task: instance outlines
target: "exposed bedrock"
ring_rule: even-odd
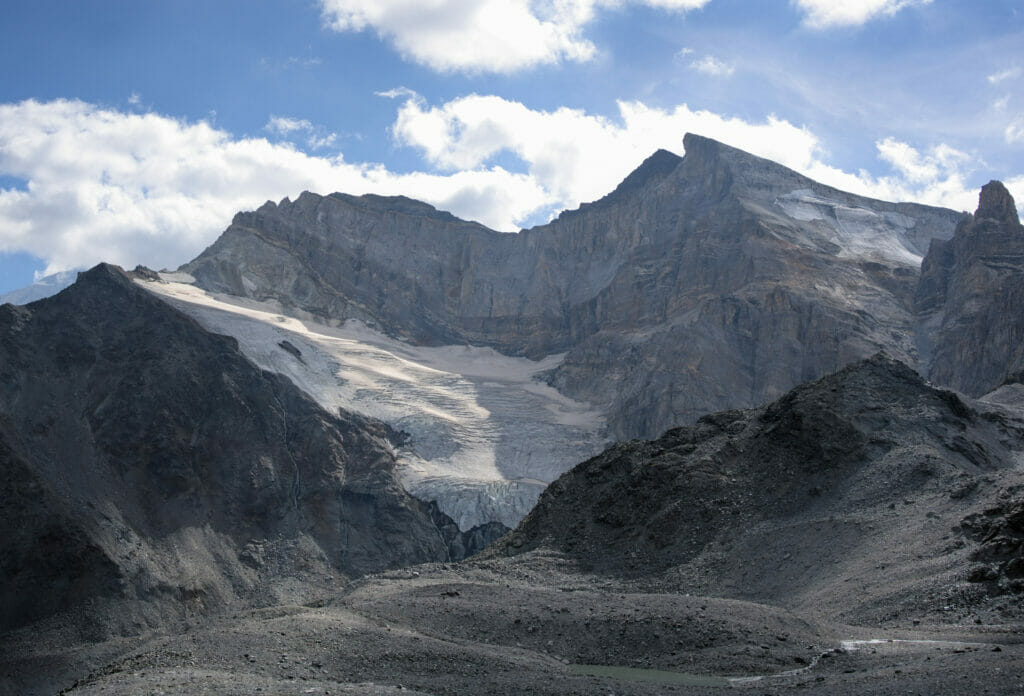
[[[818,377],[883,348],[913,365],[918,360],[913,302],[920,260],[932,239],[949,239],[959,215],[949,210],[866,199],[823,186],[779,165],[696,135],[686,136],[684,159],[663,150],[653,154],[610,195],[519,234],[501,234],[406,198],[306,194],[239,215],[221,238],[185,268],[208,290],[267,300],[335,322],[355,317],[394,336],[429,345],[471,343],[533,358],[568,351],[565,361],[546,377],[557,389],[606,411],[611,439],[650,436],[718,409],[760,404],[807,379]]]

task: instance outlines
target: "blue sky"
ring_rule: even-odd
[[[234,212],[303,191],[404,193],[505,231],[543,222],[557,211],[603,195],[657,146],[682,153],[682,134],[690,129],[775,159],[818,179],[863,194],[973,209],[979,187],[993,177],[1004,180],[1020,202],[1024,195],[1024,9],[1010,0],[374,0],[62,1],[7,3],[0,35],[0,293],[30,283],[36,275],[107,261],[173,268],[196,255],[228,225]]]

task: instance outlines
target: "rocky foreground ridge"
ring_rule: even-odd
[[[930,387],[903,364],[878,356],[796,389],[764,408],[713,414],[653,441],[622,443],[576,467],[548,488],[537,507],[517,529],[478,555],[458,564],[428,564],[337,583],[313,602],[214,614],[181,630],[163,630],[126,641],[79,644],[44,622],[27,631],[0,633],[0,673],[17,693],[130,694],[151,692],[421,694],[721,694],[723,689],[746,686],[759,693],[845,695],[912,691],[940,695],[1015,692],[1024,664],[1021,626],[1024,412],[973,401]]]
[[[122,270],[103,264],[79,276],[78,282],[57,296],[25,306],[0,306],[0,617],[0,629],[7,630],[48,617],[63,617],[91,637],[137,631],[186,615],[199,615],[236,604],[264,604],[310,593],[355,575],[423,562],[456,559],[482,547],[505,529],[493,524],[463,533],[433,506],[408,496],[396,479],[390,429],[383,423],[345,412],[327,413],[285,378],[258,369],[241,354],[234,339],[212,334],[138,286]]]
[[[871,623],[936,612],[951,604],[983,607],[990,597],[1024,592],[1024,555],[1020,507],[1024,502],[1024,411],[964,401],[954,393],[929,386],[909,367],[879,354],[791,391],[779,400],[758,409],[721,412],[700,418],[695,425],[672,429],[656,440],[621,443],[572,469],[546,489],[537,505],[514,532],[486,553],[515,555],[543,547],[565,553],[588,572],[643,578],[654,586],[686,587],[687,591],[763,602],[827,614],[846,621]]]

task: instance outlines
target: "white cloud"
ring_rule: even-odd
[[[552,196],[560,207],[573,207],[601,196],[613,189],[641,160],[660,147],[682,153],[682,135],[688,131],[705,134],[798,168],[810,164],[818,147],[817,140],[809,131],[772,117],[761,123],[750,123],[704,111],[693,111],[684,104],[669,110],[651,108],[640,102],[619,102],[619,121],[567,108],[550,111],[533,110],[520,103],[493,96],[470,95],[432,108],[416,97],[409,97],[400,109],[392,132],[400,143],[420,149],[430,162],[446,171],[481,167],[500,151],[508,151],[521,158],[531,176]]]
[[[274,133],[285,135],[298,131],[308,131],[313,129],[312,123],[308,120],[285,117],[271,116],[264,129]]]
[[[1024,143],[1024,117],[1009,124],[1005,130],[1005,139],[1008,144]]]
[[[334,146],[337,140],[337,134],[333,133],[329,133],[323,136],[311,135],[307,140],[307,144],[314,149],[321,149]]]
[[[124,113],[77,101],[42,102],[29,101],[0,105],[0,174],[28,180],[27,190],[0,189],[0,251],[26,251],[48,261],[46,273],[108,261],[131,267],[139,262],[154,267],[174,267],[194,257],[226,227],[234,213],[304,191],[397,194],[419,198],[459,215],[502,229],[516,229],[516,221],[552,201],[532,178],[493,166],[445,175],[422,173],[395,175],[379,165],[349,163],[338,157],[315,157],[299,151],[289,144],[274,144],[262,138],[236,139],[204,122],[191,123],[155,114]]]
[[[596,47],[582,35],[583,26],[593,20],[598,10],[641,4],[668,10],[683,11],[702,7],[711,0],[319,0],[327,26],[339,32],[372,30],[391,43],[406,58],[439,71],[483,71],[507,73],[541,64],[588,60],[596,53]]]
[[[970,155],[944,144],[932,146],[924,153],[909,145],[891,138],[887,138],[875,144],[880,158],[891,165],[898,176],[875,179],[861,175],[866,192],[872,194],[877,191],[890,200],[910,200],[964,210],[972,209],[976,202],[978,192],[968,185],[966,179],[973,170],[973,160]]]
[[[987,78],[988,82],[992,84],[997,84],[1009,79],[1015,78],[1021,75],[1022,70],[1018,67],[1010,68],[988,75]]]
[[[791,0],[805,15],[805,24],[818,29],[843,26],[860,26],[880,16],[890,16],[907,7],[929,5],[933,0]]]
[[[127,100],[130,105],[136,106],[141,103],[141,97],[137,92],[132,92]]]
[[[327,132],[323,129],[315,126],[308,120],[288,117],[271,116],[264,128],[267,131],[282,137],[288,137],[302,133],[306,134],[306,144],[314,150],[327,148],[336,144],[338,134],[331,132]]]
[[[392,130],[396,140],[419,150],[438,171],[397,174],[378,164],[348,163],[340,156],[321,158],[263,138],[239,139],[204,122],[192,123],[156,114],[124,113],[76,101],[26,102],[0,105],[0,174],[28,181],[27,188],[0,190],[0,251],[27,251],[48,261],[47,273],[106,260],[128,266],[173,267],[193,257],[219,235],[235,212],[305,191],[408,195],[498,229],[513,230],[527,220],[596,199],[610,191],[643,159],[660,146],[680,153],[684,132],[700,133],[773,160],[837,188],[888,200],[911,200],[972,211],[977,204],[977,186],[970,183],[972,159],[962,152],[941,144],[921,149],[890,138],[877,143],[879,161],[892,171],[886,176],[846,172],[828,164],[821,142],[811,131],[772,116],[754,123],[688,107],[655,108],[638,101],[620,102],[614,119],[566,108],[546,112],[494,96],[471,95],[433,107],[406,91]],[[525,173],[514,173],[493,164],[492,157],[506,151],[521,159]],[[1005,180],[1018,201],[1024,202],[1024,174]]]
[[[531,110],[521,103],[494,96],[471,95],[431,108],[418,96],[409,96],[401,108],[392,132],[400,143],[418,148],[433,165],[450,171],[485,166],[498,152],[510,152],[522,160],[530,176],[553,198],[558,209],[575,207],[581,202],[593,200],[612,190],[642,159],[661,146],[682,155],[681,138],[686,131],[701,134],[780,163],[821,182],[848,191],[886,200],[911,201],[972,210],[978,193],[968,181],[972,159],[966,154],[941,143],[922,152],[907,144],[889,138],[876,143],[880,161],[894,170],[891,175],[877,176],[864,171],[850,173],[827,164],[820,140],[809,130],[771,116],[758,123],[692,109],[685,104],[669,109],[652,108],[641,102],[620,102],[618,121],[566,108],[550,111]]]
[[[937,180],[945,172],[961,169],[969,163],[970,155],[945,145],[935,146],[928,155],[924,155],[909,145],[888,137],[876,144],[880,158],[891,164],[908,182],[919,183]]]
[[[693,69],[708,75],[715,76],[727,77],[733,74],[735,70],[733,66],[718,59],[709,55],[694,61],[689,65]]]

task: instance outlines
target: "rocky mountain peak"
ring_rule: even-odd
[[[992,180],[982,188],[979,198],[979,205],[974,217],[978,219],[991,219],[1014,226],[1019,226],[1019,220],[1014,199],[1001,181]]]
[[[688,132],[684,135],[683,142],[685,151],[687,156],[691,161],[696,159],[706,161],[712,160],[717,158],[724,148],[729,147],[720,142],[711,138],[690,132]]]
[[[647,187],[655,185],[673,172],[682,160],[679,156],[665,149],[658,149],[627,176],[612,192],[593,202],[581,204],[577,209],[564,211],[559,215],[559,219],[564,220],[585,212],[591,212],[608,208],[626,200],[631,196]]]
[[[108,286],[127,287],[131,285],[131,280],[124,270],[118,266],[103,262],[87,270],[80,272],[77,277],[76,285],[78,285],[77,293],[84,287],[103,285]]]
[[[485,534],[463,533],[435,507],[410,497],[399,485],[392,445],[395,433],[382,422],[337,409],[329,413],[283,376],[259,369],[240,351],[236,338],[212,333],[147,290],[116,266],[101,264],[80,274],[78,282],[56,295],[25,306],[0,306],[0,498],[6,502],[0,512],[0,632],[95,601],[97,615],[82,620],[102,631],[118,631],[118,619],[106,620],[103,607],[127,597],[155,613],[184,611],[176,597],[195,597],[195,608],[204,612],[265,595],[278,567],[303,568],[313,579],[374,572],[388,567],[461,557],[504,530],[491,524]]]
[[[675,154],[664,149],[659,149],[646,159],[617,186],[610,196],[621,194],[641,188],[650,181],[664,177],[673,171],[683,159]]]
[[[973,216],[964,214],[951,241],[933,244],[923,263],[917,299],[919,311],[934,318],[926,333],[933,352],[928,374],[931,380],[977,397],[999,386],[1007,374],[1024,367],[1024,350],[1021,346],[1024,332],[1024,238],[1013,198],[1001,182],[993,180],[982,188],[977,211]]]
[[[682,174],[689,182],[701,182],[701,194],[711,200],[717,200],[731,191],[744,197],[771,200],[777,196],[800,188],[824,188],[810,179],[783,165],[704,136],[688,133],[684,137],[685,154]]]

